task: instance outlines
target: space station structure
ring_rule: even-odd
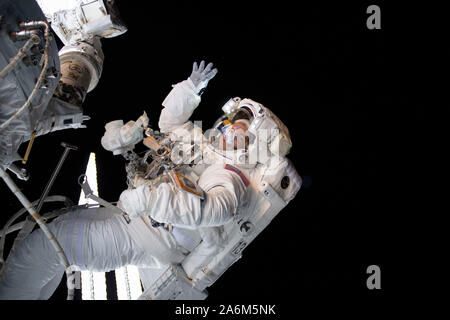
[[[0,162],[1,168],[10,170],[23,180],[28,180],[28,174],[22,165],[26,163],[35,137],[59,130],[85,128],[84,122],[90,118],[83,113],[82,105],[87,93],[95,88],[102,74],[104,56],[101,46],[101,39],[119,36],[128,30],[121,21],[114,1],[90,0],[0,0]],[[21,144],[28,142],[27,152],[22,156],[17,153]],[[64,46],[59,49],[55,37],[55,33]]]

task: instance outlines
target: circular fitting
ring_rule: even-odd
[[[75,46],[64,46],[59,52],[59,56],[62,76],[61,77],[61,81],[73,86],[80,87],[84,87],[89,92],[95,88],[101,76],[103,64],[103,58],[92,45],[85,43],[81,43]]]
[[[240,164],[246,164],[248,159],[248,155],[247,153],[243,153],[240,155],[239,156],[238,160]]]
[[[241,233],[245,235],[250,234],[251,231],[253,231],[253,225],[250,221],[246,221],[241,224],[239,229]]]

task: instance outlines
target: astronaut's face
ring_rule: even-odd
[[[230,150],[247,149],[249,142],[248,127],[246,123],[242,122],[236,122],[227,129],[225,133],[223,133],[220,141],[220,145],[223,150]]]

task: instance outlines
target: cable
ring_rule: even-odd
[[[42,218],[30,202],[20,190],[14,182],[0,165],[0,175],[10,189],[35,220],[50,242],[54,248],[59,258],[61,263],[64,265],[67,279],[68,292],[67,296],[67,300],[74,300],[74,288],[73,284],[68,282],[72,279],[74,280],[73,274],[74,274],[70,266],[70,264],[61,246],[54,235],[45,223]]]
[[[15,213],[7,222],[4,227],[0,232],[0,263],[3,263],[5,261],[3,255],[6,236],[8,234],[21,229],[25,222],[21,222],[16,224],[11,227],[12,223],[16,220],[23,214],[27,212],[27,208],[23,208]],[[68,197],[56,195],[52,196],[46,197],[45,202],[64,202],[70,205],[72,202]],[[39,199],[32,202],[32,205],[35,206],[39,201]]]
[[[10,61],[8,65],[3,68],[0,72],[0,78],[4,79],[7,75],[23,58],[31,48],[34,45],[39,43],[40,41],[40,37],[36,34],[31,34],[31,36],[24,45],[20,48],[18,52]]]
[[[26,102],[7,120],[0,126],[0,131],[6,128],[11,122],[22,114],[31,103],[32,100],[40,88],[48,67],[49,53],[50,40],[49,31],[49,27],[46,21],[32,21],[30,22],[23,22],[19,24],[20,27],[25,28],[33,28],[44,27],[44,36],[45,40],[44,55],[43,53],[44,59],[44,64],[42,70],[34,88],[28,98]]]

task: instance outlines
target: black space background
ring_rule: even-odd
[[[100,197],[115,202],[126,185],[123,159],[104,150],[100,145],[105,123],[116,119],[135,120],[146,110],[151,124],[156,129],[162,101],[174,84],[187,78],[191,71],[192,61],[212,61],[219,71],[208,87],[192,119],[203,120],[205,130],[220,116],[222,104],[233,96],[249,97],[272,109],[289,128],[294,145],[289,156],[306,185],[259,237],[244,250],[242,259],[233,266],[209,289],[209,302],[278,302],[283,310],[299,308],[304,297],[373,301],[398,294],[402,280],[401,259],[409,248],[398,223],[403,213],[392,200],[397,198],[401,179],[395,172],[404,165],[398,157],[407,143],[403,126],[411,123],[419,107],[413,88],[410,48],[411,30],[402,19],[408,19],[404,11],[384,3],[332,4],[322,2],[294,5],[277,2],[244,5],[240,2],[201,3],[197,2],[145,4],[139,1],[118,1],[118,7],[129,32],[119,37],[102,40],[105,61],[101,80],[84,102],[84,112],[92,118],[84,129],[53,133],[36,140],[27,166],[32,176],[28,182],[16,181],[30,200],[38,199],[63,150],[58,143],[65,141],[79,146],[79,150],[70,154],[50,194],[64,194],[77,201],[80,194],[77,178],[84,170],[90,152],[96,152]],[[366,288],[366,268],[372,264],[380,265],[382,275],[382,290],[375,292]],[[379,4],[382,12],[382,30],[366,29],[366,7],[371,4]],[[3,208],[2,221],[21,207],[3,183],[0,190],[9,200]],[[64,283],[51,299],[64,299],[66,291]]]

